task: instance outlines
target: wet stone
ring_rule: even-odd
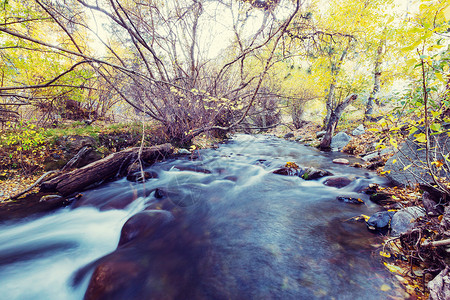
[[[369,230],[378,232],[385,233],[389,230],[390,224],[392,217],[395,213],[396,212],[382,211],[376,213],[372,215],[366,223],[367,226]]]
[[[355,198],[349,197],[348,197],[341,196],[337,197],[337,201],[338,200],[345,203],[352,204],[356,204],[361,205],[359,204],[364,204],[364,201],[359,198]]]
[[[398,211],[393,215],[391,222],[391,235],[395,236],[399,236],[399,235],[408,231],[414,228],[416,224],[416,220],[425,215],[425,213],[423,209],[419,207],[415,206],[416,207],[408,207]]]
[[[297,169],[293,168],[290,168],[284,167],[274,171],[272,172],[275,174],[289,176],[298,176],[299,172]]]
[[[158,178],[158,174],[155,172],[148,172],[146,171],[142,173],[141,171],[137,171],[132,173],[127,176],[127,180],[133,182],[143,182],[149,179],[156,178]]]
[[[324,184],[328,186],[338,188],[342,188],[349,185],[349,184],[353,181],[346,177],[333,177],[325,180]]]
[[[328,176],[332,176],[333,175],[331,172],[324,170],[318,169],[311,167],[298,171],[300,172],[299,176],[305,180],[313,180]]]
[[[172,215],[167,211],[159,210],[161,211],[146,211],[138,213],[133,216],[123,225],[118,246],[119,247],[125,244],[134,239],[138,238],[147,237],[151,235],[173,219]]]
[[[370,195],[370,200],[375,203],[380,205],[384,205],[389,203],[393,201],[390,201],[390,195],[382,192],[377,192]]]
[[[332,162],[336,164],[348,165],[349,164],[349,160],[344,158],[336,158],[338,159],[334,159]]]
[[[154,196],[155,198],[160,199],[165,198],[167,195],[167,191],[163,190],[164,189],[157,188],[155,191]]]

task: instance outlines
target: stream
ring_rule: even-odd
[[[143,183],[130,182],[124,178],[86,191],[72,205],[44,215],[0,223],[0,299],[260,299],[388,299],[403,296],[396,280],[384,267],[379,254],[382,239],[367,230],[364,222],[348,221],[352,217],[364,214],[369,215],[381,209],[360,191],[372,183],[384,184],[384,179],[366,170],[331,163],[334,158],[344,157],[355,163],[358,159],[336,152],[324,153],[297,143],[263,135],[237,135],[217,149],[207,149],[195,152],[196,158],[189,156],[157,163],[145,170],[158,176]],[[304,180],[298,177],[273,174],[274,170],[284,166],[287,162],[296,162],[299,166],[320,168],[353,180],[349,186],[339,188],[323,185],[326,179]],[[338,196],[361,198],[366,204],[358,205],[337,201]]]

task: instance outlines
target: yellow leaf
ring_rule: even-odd
[[[398,146],[397,141],[395,139],[391,138],[390,141],[389,141],[391,145],[395,148],[399,147]]]
[[[285,166],[287,168],[292,168],[297,169],[300,167],[294,162],[287,162]]]
[[[408,169],[413,165],[411,164],[408,165],[403,168],[403,170],[407,170]]]
[[[401,267],[390,264],[389,264],[385,262],[384,264],[390,272],[395,273],[402,275],[404,270]]]
[[[446,83],[446,81],[441,73],[437,72],[438,73],[435,73],[437,79],[444,83]]]
[[[361,218],[362,216],[366,222],[368,222],[370,218],[371,217],[363,214],[361,214]]]
[[[381,251],[379,252],[380,256],[388,258],[392,257],[390,256],[392,255],[388,252]]]
[[[418,133],[420,134],[415,134],[414,137],[415,137],[417,142],[421,143],[425,143],[426,141],[426,135],[423,133]]]
[[[388,130],[391,131],[396,131],[400,130],[400,126],[394,126],[396,127],[392,127]]]
[[[438,168],[439,168],[443,166],[443,162],[439,160],[435,161],[434,160],[431,164],[437,165],[435,166]]]
[[[439,215],[438,219],[440,223],[442,221],[443,217],[443,215]]]
[[[386,291],[392,290],[391,289],[391,287],[389,285],[385,284],[384,284],[380,287],[381,291],[387,292]]]
[[[395,164],[397,161],[397,159],[393,159],[392,163]]]

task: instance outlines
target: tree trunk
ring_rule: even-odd
[[[330,84],[329,92],[327,96],[326,106],[327,112],[327,114],[324,121],[324,128],[326,128],[328,123],[330,122],[331,115],[334,108],[334,95],[336,86],[337,78],[340,72],[342,64],[346,56],[350,46],[351,42],[351,40],[350,39],[346,47],[343,51],[341,55],[339,60],[335,63],[331,62],[331,74],[332,80]]]
[[[384,41],[382,40],[379,45],[377,49],[377,54],[374,69],[374,86],[372,91],[368,99],[368,100],[365,113],[365,118],[366,120],[370,118],[373,113],[373,105],[377,98],[377,95],[380,89],[380,78],[382,73],[381,70],[381,58],[383,49],[383,45]]]
[[[358,96],[355,94],[353,94],[349,96],[333,110],[330,113],[330,115],[329,122],[327,123],[325,128],[326,132],[319,146],[320,150],[325,150],[329,149],[331,144],[331,140],[334,134],[335,128],[336,128],[339,121],[340,117],[345,109],[352,101],[356,100]]]
[[[329,94],[328,92],[326,103],[326,112],[327,112],[326,116],[324,120],[323,129],[327,130],[326,129],[328,123],[329,124],[331,116],[331,114],[333,110],[333,104],[334,94],[336,83],[334,80],[330,85],[329,90]]]
[[[42,183],[40,187],[42,191],[54,191],[66,196],[81,190],[91,185],[117,176],[124,175],[128,172],[128,166],[137,160],[139,156],[140,147],[135,147],[120,152],[114,153],[102,159],[76,170],[62,174],[48,181]],[[173,152],[173,147],[169,144],[159,145],[142,149],[141,158],[145,163],[152,163],[159,159],[162,159]]]

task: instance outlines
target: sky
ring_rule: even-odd
[[[222,54],[224,50],[230,43],[234,37],[232,29],[232,15],[230,10],[225,8],[216,2],[212,1],[205,4],[203,18],[204,22],[200,32],[200,48],[207,52],[202,54],[207,58],[213,58]],[[106,41],[108,37],[108,33],[104,28],[108,21],[101,13],[95,12],[90,12],[89,27],[99,35],[102,39]],[[418,10],[418,0],[394,0],[399,10],[403,12],[405,17]],[[255,10],[252,16],[252,22],[249,22],[244,31],[251,33],[256,31],[260,26],[263,19],[263,12]],[[91,36],[97,55],[103,56],[106,52],[106,49],[98,40],[93,33]],[[289,11],[280,9],[276,15],[281,15],[280,20],[282,16],[284,10],[288,15]],[[216,15],[215,21],[206,21],[212,16]],[[326,6],[328,0],[322,0]]]

